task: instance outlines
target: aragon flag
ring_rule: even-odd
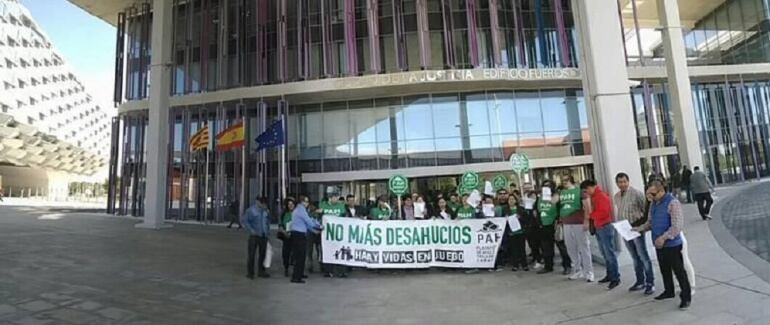
[[[225,151],[230,150],[236,148],[242,147],[245,143],[243,122],[241,121],[218,133],[215,139],[217,139],[216,146],[217,151]]]
[[[191,137],[190,142],[190,151],[196,151],[209,148],[209,130],[207,125],[198,131]]]

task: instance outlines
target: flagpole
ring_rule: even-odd
[[[246,181],[248,180],[247,173],[247,159],[246,159],[248,151],[247,148],[250,142],[248,132],[248,120],[246,116],[246,112],[244,109],[242,112],[242,118],[244,137],[244,143],[242,147],[241,158],[241,190],[239,206],[238,216],[242,215],[245,209],[246,195],[246,188],[247,190]]]
[[[286,103],[283,99],[280,106],[281,114],[280,114],[282,130],[281,129],[283,142],[281,148],[281,173],[280,177],[281,195],[281,203],[285,200],[287,196],[287,183],[286,176],[287,178],[286,153],[287,136],[286,121]]]
[[[208,150],[209,145],[207,144],[203,151],[205,155],[204,180],[204,194],[203,198],[204,216],[204,224],[208,224],[208,187],[209,179],[208,175],[209,169],[209,154]],[[208,133],[211,130],[207,130]],[[209,143],[211,140],[209,137]]]

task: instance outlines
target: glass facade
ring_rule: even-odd
[[[272,0],[238,1],[212,0],[175,1],[173,13],[173,66],[171,94],[180,95],[232,88],[316,79],[433,69],[577,67],[576,34],[569,0]],[[125,77],[125,84],[116,81],[116,102],[147,98],[151,16],[147,5],[120,13],[125,23],[118,28],[118,55],[115,68],[119,79]]]
[[[533,158],[556,158],[590,154],[590,141],[585,107],[581,91],[574,89],[513,91],[506,90],[471,93],[448,93],[292,106],[288,127],[296,138],[290,144],[290,152],[298,161],[298,173],[351,171],[439,166],[504,161],[514,152],[524,152]]]
[[[713,65],[759,63],[770,62],[770,10],[767,0],[727,0],[711,11],[695,17],[683,17],[683,37],[688,65]],[[624,31],[623,35],[626,46],[627,62],[632,65],[648,65],[661,64],[664,59],[664,50],[661,44],[662,35],[656,26],[644,21],[643,10],[654,12],[655,8],[640,8],[649,5],[649,1],[635,0],[624,0],[625,6],[621,16],[624,23]],[[680,8],[680,14],[692,15],[696,13],[690,8]],[[685,20],[694,18],[694,22]]]

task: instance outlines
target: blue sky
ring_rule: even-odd
[[[29,9],[34,19],[42,28],[51,42],[58,50],[77,76],[85,85],[87,90],[97,101],[102,106],[108,108],[113,106],[111,101],[113,92],[115,43],[116,32],[114,27],[88,13],[66,0],[21,0],[22,4]]]

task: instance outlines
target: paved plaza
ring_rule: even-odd
[[[713,237],[711,227],[696,215],[694,205],[688,205],[686,231],[697,276],[697,287],[692,306],[688,311],[677,310],[678,301],[654,302],[652,298],[625,291],[634,281],[630,265],[623,266],[621,287],[609,292],[602,286],[581,281],[570,281],[559,275],[537,275],[531,271],[469,274],[435,271],[393,274],[356,271],[349,279],[325,279],[313,273],[306,285],[290,284],[279,269],[273,269],[271,279],[246,280],[244,261],[246,246],[245,233],[221,227],[181,224],[159,231],[135,229],[132,225],[139,220],[55,207],[0,206],[0,323],[9,324],[472,324],[770,324],[770,286],[747,267],[770,269],[770,264],[747,265],[733,259]],[[728,202],[743,190],[756,184],[720,191],[720,200]],[[603,267],[597,264],[597,276],[603,276]],[[730,227],[732,221],[738,214],[725,219]],[[662,288],[661,279],[656,279],[659,293]],[[278,248],[281,243],[273,238],[272,242]],[[721,236],[731,233],[717,229]],[[718,215],[711,223],[721,222]],[[730,206],[719,203],[717,208]]]

